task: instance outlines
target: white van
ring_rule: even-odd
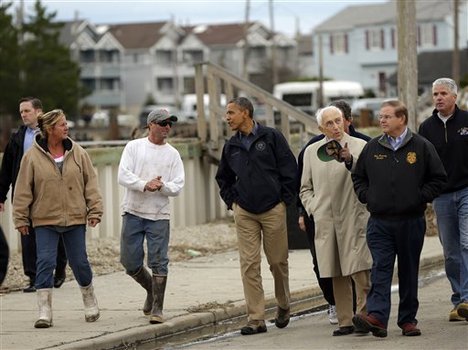
[[[289,82],[277,84],[274,87],[274,96],[300,109],[305,112],[313,115],[319,107],[318,103],[319,87],[319,81],[310,81],[308,82]],[[324,105],[328,105],[331,101],[342,99],[350,103],[364,94],[364,89],[360,83],[352,81],[323,81],[323,101]]]
[[[184,94],[182,102],[182,113],[187,121],[194,121],[198,118],[197,109],[197,94]],[[205,93],[203,97],[204,103],[204,109],[206,118],[210,117],[209,116],[209,95]],[[221,93],[220,100],[220,105],[223,106],[226,104],[226,96]]]

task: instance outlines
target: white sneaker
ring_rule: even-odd
[[[328,316],[330,324],[334,325],[338,324],[338,322],[336,310],[336,306],[334,305],[329,305],[328,314]]]

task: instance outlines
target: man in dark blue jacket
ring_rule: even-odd
[[[383,135],[368,142],[361,153],[352,176],[355,191],[360,201],[367,204],[367,208],[370,213],[367,229],[367,242],[372,255],[371,286],[367,299],[367,314],[358,314],[353,317],[353,322],[358,328],[372,332],[376,337],[386,337],[391,305],[391,287],[395,258],[398,257],[399,305],[397,322],[404,336],[420,336],[421,332],[417,325],[416,315],[418,310],[418,278],[420,254],[423,246],[426,224],[424,214],[427,204],[439,195],[447,181],[446,174],[441,161],[433,145],[423,137],[413,133],[407,126],[408,120],[408,112],[404,103],[395,100],[384,102],[381,107],[379,119]]]
[[[440,78],[433,82],[432,90],[435,107],[433,114],[420,125],[419,133],[430,141],[435,147],[443,163],[448,176],[448,183],[439,197],[434,200],[433,205],[437,218],[439,235],[444,251],[446,275],[451,285],[452,293],[451,299],[453,307],[449,314],[449,321],[468,321],[468,111],[460,110],[456,104],[457,94],[457,84],[450,78]]]
[[[226,119],[229,126],[235,133],[225,144],[216,177],[221,196],[228,208],[233,210],[238,239],[241,271],[249,323],[241,329],[241,334],[247,335],[266,332],[264,295],[261,276],[261,241],[274,279],[276,299],[278,303],[275,323],[278,328],[286,327],[290,317],[290,299],[288,265],[288,247],[286,217],[286,206],[295,200],[297,163],[284,136],[276,129],[263,126],[253,120],[253,105],[246,97],[238,97],[228,102],[226,109]]]
[[[32,97],[26,97],[19,100],[19,109],[23,124],[17,132],[13,133],[7,145],[4,153],[0,170],[0,212],[4,212],[4,206],[11,184],[11,199],[13,195],[22,157],[32,145],[37,126],[37,118],[42,112],[42,104],[39,99]],[[35,232],[31,225],[29,234],[25,235],[21,235],[22,258],[24,273],[30,280],[29,285],[22,291],[27,292],[35,292],[36,260],[36,251]],[[57,262],[54,280],[54,287],[59,288],[63,283],[65,279],[65,272],[67,261],[65,250],[62,239],[60,239],[58,246]]]

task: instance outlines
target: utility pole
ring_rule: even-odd
[[[269,0],[270,25],[271,29],[270,28],[271,42],[272,42],[271,51],[272,73],[272,87],[276,85],[278,82],[278,77],[276,61],[276,49],[275,36],[274,21],[274,17],[273,0]]]
[[[244,40],[243,61],[243,68],[242,75],[245,80],[248,80],[248,55],[249,49],[248,38],[249,20],[250,0],[246,0],[245,16],[244,31]]]
[[[318,34],[318,38],[319,62],[319,86],[317,100],[318,107],[321,108],[324,106],[323,91],[323,49],[322,38],[322,34]]]
[[[397,25],[398,39],[398,94],[399,100],[403,102],[407,107],[408,111],[408,125],[411,130],[415,131],[417,126],[417,101],[418,95],[417,50],[416,27],[417,29],[415,0],[397,0],[397,15],[398,21]]]
[[[458,85],[460,81],[460,66],[459,43],[459,0],[454,0],[454,11],[453,16],[454,14],[454,46],[452,60],[452,78]]]
[[[18,38],[18,42],[20,47],[21,53],[23,49],[24,39],[24,32],[23,28],[24,22],[24,0],[21,0],[20,3],[19,7],[17,9],[17,18]],[[24,83],[25,79],[25,72],[21,66],[19,74],[19,78],[22,83]]]

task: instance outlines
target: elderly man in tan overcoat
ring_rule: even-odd
[[[305,151],[303,172],[301,177],[300,198],[308,214],[313,216],[316,232],[315,237],[318,265],[321,277],[332,277],[339,327],[333,332],[334,336],[346,335],[355,332],[352,322],[353,306],[352,280],[354,280],[356,289],[357,313],[366,312],[366,296],[370,286],[370,271],[372,264],[371,256],[366,243],[366,228],[369,215],[364,205],[359,202],[355,194],[351,177],[351,173],[366,142],[345,133],[342,113],[338,108],[331,106],[322,109],[317,112],[317,120],[320,131],[324,134],[325,138],[309,146]],[[325,160],[318,155],[328,143],[333,140],[339,143],[335,159],[331,155]]]

